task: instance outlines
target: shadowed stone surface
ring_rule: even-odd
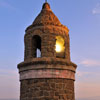
[[[30,80],[25,80],[21,81],[21,95],[22,93],[21,97],[21,100],[75,100],[74,97],[74,82],[73,80],[61,79],[28,79]]]

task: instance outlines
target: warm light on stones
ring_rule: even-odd
[[[64,40],[61,36],[57,36],[56,39],[56,46],[55,44],[56,49],[55,47],[56,52],[61,53],[59,52],[64,52],[65,47],[64,46]]]

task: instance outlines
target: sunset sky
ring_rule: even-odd
[[[75,90],[76,100],[100,100],[100,0],[48,0],[52,10],[59,19],[61,23],[65,25],[69,28],[70,40],[71,60],[78,65],[77,71],[76,73]],[[19,98],[20,86],[17,65],[19,63],[23,61],[24,59],[24,36],[26,27],[30,25],[34,20],[41,10],[43,4],[45,0],[0,0],[0,99],[3,98]]]

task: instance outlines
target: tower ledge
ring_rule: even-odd
[[[34,65],[37,64],[35,65],[42,64],[44,65],[49,64],[55,64],[56,66],[56,64],[69,66],[73,66],[74,68],[75,69],[77,68],[77,65],[75,63],[67,61],[67,59],[53,58],[49,57],[51,58],[47,57],[49,58],[45,57],[41,57],[43,58],[38,58],[28,59],[27,61],[21,62],[23,63],[18,64],[18,68],[30,65]],[[63,69],[61,66],[60,69]],[[54,66],[53,68],[55,68]],[[74,70],[74,71],[75,71],[75,70]]]

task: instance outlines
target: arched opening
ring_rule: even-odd
[[[41,37],[37,35],[35,35],[34,37],[33,35],[32,42],[32,56],[35,57],[41,57]]]
[[[65,43],[64,38],[60,36],[56,36],[56,44],[55,45],[56,57],[60,58],[64,58],[65,56]]]

